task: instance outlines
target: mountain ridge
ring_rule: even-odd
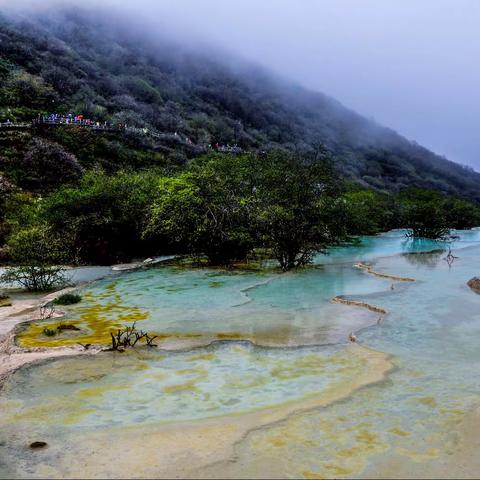
[[[200,51],[137,31],[121,16],[115,22],[96,11],[79,8],[21,16],[0,15],[0,73],[3,85],[0,89],[0,122],[8,118],[26,120],[40,113],[72,111],[102,122],[127,123],[132,126],[170,133],[177,132],[199,145],[236,143],[246,150],[281,148],[307,151],[322,143],[334,154],[336,167],[340,174],[362,185],[385,191],[397,191],[407,187],[433,188],[446,194],[463,196],[480,202],[480,174],[437,155],[394,131],[365,118],[327,95],[309,90],[289,80],[276,77],[264,68],[235,58],[217,58],[213,51]],[[185,145],[165,144],[149,139],[130,140],[145,158],[154,151],[156,162],[161,154],[171,162],[181,163],[200,153]],[[119,166],[139,166],[129,152]],[[107,162],[111,167],[116,162],[112,156]],[[119,139],[106,139],[112,145]],[[101,166],[103,160],[101,154],[97,159]]]

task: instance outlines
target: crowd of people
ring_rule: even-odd
[[[222,153],[231,153],[238,154],[243,152],[242,148],[236,144],[232,145],[226,144],[228,145],[222,145],[218,143],[216,143],[212,145],[210,143],[208,146],[209,148]]]
[[[100,122],[89,119],[80,114],[76,115],[72,113],[65,114],[52,113],[48,115],[40,115],[32,121],[35,124],[66,125],[77,125],[100,129],[126,129],[128,124],[114,124],[107,122]]]
[[[86,118],[81,114],[75,114],[71,113],[65,114],[51,113],[47,115],[39,115],[32,120],[32,125],[36,126],[41,125],[76,125],[101,130],[126,130],[146,134],[151,134],[154,136],[169,135],[164,133],[155,132],[145,128],[128,127],[126,123],[120,123],[116,124],[106,121],[102,122],[93,120]],[[236,143],[232,145],[228,144],[221,144],[217,142],[206,145],[207,149],[223,153],[241,154],[245,151]],[[194,145],[194,141],[188,136],[183,137],[177,131],[173,135],[189,145]],[[6,122],[0,125],[16,125],[8,119]]]

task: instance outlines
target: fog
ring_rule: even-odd
[[[138,0],[131,2],[120,0],[105,0],[100,4],[118,10],[127,9],[132,16],[152,28],[191,42],[206,41],[258,62],[312,89],[327,93],[358,112],[398,131],[402,134],[459,163],[469,164],[480,171],[480,134],[479,130],[480,108],[480,3],[476,0],[404,0],[400,1],[366,0]],[[19,4],[18,0],[0,0],[0,5]],[[44,9],[46,2],[40,0],[30,4]]]

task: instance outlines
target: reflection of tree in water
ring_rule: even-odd
[[[451,267],[453,263],[458,257],[452,254],[451,248],[449,247],[448,253],[446,257],[444,257],[444,259],[448,264],[449,267]]]
[[[450,268],[458,257],[451,252],[455,242],[459,237],[455,235],[450,235],[444,240],[439,240],[433,241],[429,239],[424,239],[420,238],[414,239],[408,239],[401,243],[404,250],[403,255],[410,264],[426,266],[432,268],[436,266],[441,256],[446,262]],[[446,251],[446,256],[442,257],[442,256]],[[432,247],[429,251],[428,247]],[[434,248],[436,246],[439,248]]]
[[[445,252],[445,249],[436,249],[426,252],[414,252],[404,253],[403,255],[408,262],[413,265],[420,266],[424,266],[434,268],[442,258],[442,256]]]

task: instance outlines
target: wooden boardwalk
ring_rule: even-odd
[[[77,127],[90,130],[97,132],[134,133],[150,136],[161,141],[170,141],[174,140],[183,144],[189,145],[193,147],[199,147],[204,150],[213,149],[211,146],[201,145],[196,145],[185,136],[181,136],[176,133],[159,132],[151,129],[145,128],[121,126],[115,126],[106,124],[102,124],[68,121],[70,122],[53,120],[41,121],[35,120],[31,122],[0,122],[0,131],[37,129],[53,127],[59,127],[68,128]],[[239,154],[245,152],[242,148],[235,145],[231,146],[220,145],[216,148],[217,152]]]
[[[3,123],[0,123],[0,129],[4,129],[2,130],[9,129],[28,129],[32,128],[32,123],[20,123],[7,122]]]
[[[128,128],[115,127],[107,125],[99,125],[75,123],[57,122],[50,121],[48,122],[29,122],[31,123],[23,122],[6,122],[0,123],[0,130],[25,130],[37,128],[48,127],[63,127],[67,128],[74,127],[78,127],[87,129],[95,131],[108,132],[120,132],[129,131]]]

